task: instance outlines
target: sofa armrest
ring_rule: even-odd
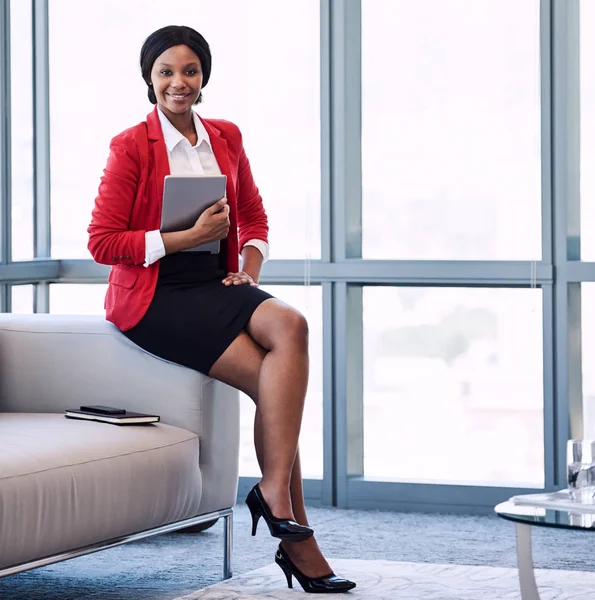
[[[117,328],[100,316],[81,316],[0,314],[0,418],[2,412],[59,412],[85,404],[101,404],[124,407],[130,411],[159,414],[162,422],[196,432],[200,441],[200,466],[203,479],[203,498],[200,513],[231,506],[236,502],[239,446],[239,393],[231,387],[192,370],[161,359],[146,352],[128,340]],[[221,481],[218,485],[208,485],[206,480]],[[221,507],[222,492],[227,504]],[[223,480],[229,483],[222,487]]]

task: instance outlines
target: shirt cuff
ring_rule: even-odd
[[[255,239],[249,239],[244,245],[244,247],[249,246],[253,246],[257,248],[261,253],[263,257],[263,263],[269,259],[269,244],[263,240]]]
[[[145,242],[146,246],[145,251],[145,262],[143,266],[147,267],[154,263],[166,255],[166,253],[162,238],[159,230],[154,230],[145,232]]]

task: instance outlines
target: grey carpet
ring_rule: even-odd
[[[219,523],[202,534],[170,534],[97,553],[6,578],[0,579],[0,600],[172,600],[220,580],[222,560],[222,528]],[[310,517],[323,551],[330,557],[505,567],[514,567],[516,559],[514,525],[492,516],[437,515],[310,508]],[[536,567],[548,569],[595,570],[595,532],[578,532],[538,528],[534,530],[534,554]],[[234,535],[234,571],[237,575],[272,563],[276,543],[261,522],[256,539],[250,536],[249,513],[243,505],[236,508]],[[339,573],[349,578],[350,573]]]

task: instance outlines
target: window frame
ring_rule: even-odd
[[[515,494],[536,491],[509,487],[440,485],[376,481],[363,476],[362,287],[368,285],[541,287],[543,294],[543,332],[545,491],[565,486],[565,442],[570,437],[581,437],[583,429],[581,363],[581,281],[595,281],[595,262],[580,261],[579,124],[579,0],[564,2],[541,0],[540,17],[541,45],[542,261],[399,261],[362,259],[361,128],[361,0],[320,0],[321,94],[321,260],[273,260],[264,265],[262,279],[265,284],[302,284],[306,272],[312,283],[323,286],[324,479],[304,481],[308,502],[342,507],[490,512],[495,504]],[[90,260],[51,260],[50,253],[48,18],[48,0],[33,0],[34,88],[35,186],[35,260],[12,263],[10,253],[10,164],[10,138],[4,124],[10,120],[10,0],[0,0],[0,138],[3,144],[0,163],[0,311],[10,311],[10,284],[35,282],[35,312],[48,312],[48,283],[105,283],[109,269]],[[242,477],[238,497],[246,493],[255,480]]]

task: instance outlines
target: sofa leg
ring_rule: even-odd
[[[233,534],[233,512],[223,517],[224,533],[224,551],[223,574],[224,579],[232,578],[232,556]]]

